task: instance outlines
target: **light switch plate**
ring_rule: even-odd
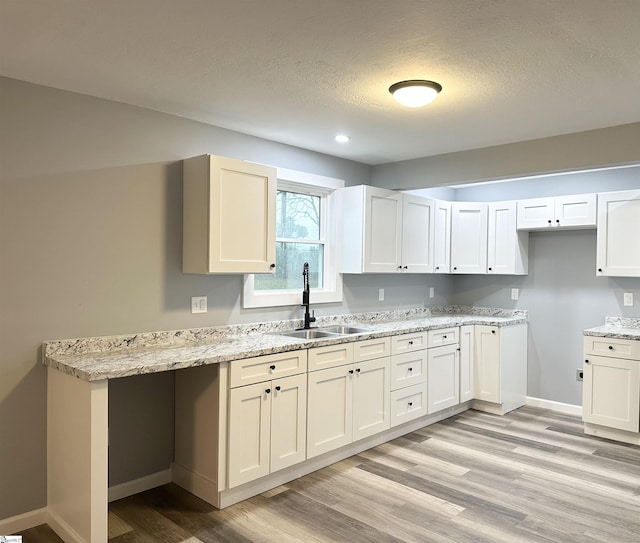
[[[625,293],[624,292],[623,301],[624,306],[633,306],[633,293]]]
[[[514,300],[518,300],[519,298],[519,289],[517,288],[512,288],[511,291],[511,299]]]
[[[207,313],[207,296],[200,296],[198,297],[191,297],[191,313]]]

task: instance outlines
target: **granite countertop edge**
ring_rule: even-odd
[[[583,331],[583,336],[592,336],[609,338],[613,339],[634,340],[640,340],[640,318],[618,317],[606,316],[604,325],[587,329]]]
[[[476,324],[502,327],[528,323],[527,311],[459,306],[449,306],[444,308],[438,308],[344,315],[318,318],[317,326],[322,327],[334,324],[346,324],[367,329],[366,333],[305,340],[279,335],[279,332],[300,328],[299,320],[265,323],[139,334],[128,336],[111,336],[44,342],[43,347],[43,364],[74,377],[89,382],[169,371],[309,348],[377,338],[406,333],[413,333],[469,324]]]

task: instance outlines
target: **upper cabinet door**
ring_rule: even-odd
[[[395,272],[401,270],[402,209],[402,194],[382,189],[367,187],[365,203],[364,259],[363,272]]]
[[[640,277],[640,190],[607,193],[598,194],[597,255],[597,275],[612,276]]]
[[[434,201],[421,197],[403,194],[402,205],[402,248],[401,255],[402,271],[412,273],[428,273],[433,272],[434,220]]]
[[[586,194],[582,195],[574,195],[555,197],[555,225],[560,228],[564,227],[581,228],[596,227],[596,220],[597,216],[596,209],[596,194]]]
[[[537,198],[533,199],[521,200],[517,202],[517,229],[535,229],[553,227],[555,218],[555,203],[554,198]]]
[[[434,273],[449,273],[450,269],[451,228],[451,206],[450,202],[436,200],[434,206],[434,240],[433,245],[434,249],[433,260],[434,265],[433,268]]]
[[[526,274],[528,270],[528,232],[524,231],[518,232],[516,228],[516,202],[495,202],[489,204],[488,229],[487,274],[509,274],[513,275]]]
[[[277,174],[275,168],[212,155],[202,155],[184,161],[183,170],[183,273],[269,273],[275,270],[275,223]]]
[[[475,203],[457,202],[452,204],[451,262],[451,273],[482,274],[486,273],[487,265],[488,204],[484,203]]]

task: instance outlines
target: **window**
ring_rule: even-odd
[[[302,278],[303,263],[308,262],[310,270],[311,304],[342,301],[342,278],[337,272],[337,260],[339,249],[337,234],[339,218],[335,190],[344,186],[344,181],[288,170],[279,169],[276,211],[276,270],[274,274],[253,274],[245,276],[243,302],[245,308],[301,304]]]

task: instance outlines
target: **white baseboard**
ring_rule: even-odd
[[[108,501],[111,502],[163,485],[172,482],[171,469],[167,469],[137,479],[109,487],[108,492]]]
[[[578,405],[568,404],[544,399],[531,397],[526,397],[526,404],[528,406],[537,407],[557,411],[566,414],[581,416],[582,414],[582,406]]]
[[[0,535],[18,534],[22,531],[29,529],[47,522],[47,508],[42,508],[3,519],[0,519]]]
[[[47,513],[47,523],[56,533],[56,534],[66,542],[73,543],[87,543],[87,541],[81,537],[71,525],[56,513],[50,509]]]

